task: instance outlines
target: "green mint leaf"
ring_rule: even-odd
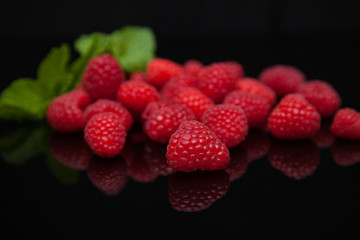
[[[144,71],[146,67],[148,61],[155,57],[156,43],[155,36],[151,29],[144,27],[128,26],[116,31],[112,33],[111,38],[111,52],[117,59],[125,72],[134,72],[140,70]]]
[[[0,98],[0,117],[3,119],[12,119],[21,120],[26,119],[39,120],[44,117],[49,100],[48,96],[45,94],[43,89],[39,82],[29,79],[24,78],[16,80],[6,89],[1,93]]]
[[[72,64],[70,68],[74,76],[75,82],[74,86],[79,83],[80,83],[83,71],[87,64],[89,60],[97,55],[103,54],[103,53],[107,52],[109,47],[110,39],[108,35],[103,33],[92,33],[94,34],[83,35],[78,38],[74,43],[74,47],[80,54],[79,58],[75,60]]]
[[[67,70],[70,59],[70,49],[67,44],[63,44],[58,48],[52,48],[48,54],[42,61],[39,66],[37,74],[37,80],[49,97],[54,97],[70,89],[64,89],[64,81],[69,80]]]

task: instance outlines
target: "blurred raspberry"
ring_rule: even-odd
[[[167,82],[173,77],[179,74],[182,70],[182,66],[179,64],[172,61],[168,59],[160,58],[154,58],[148,62],[146,71],[148,78],[148,83],[149,83],[159,89],[161,89],[165,84]]]
[[[320,127],[320,129],[312,136],[309,138],[320,148],[326,148],[331,146],[335,139],[335,137],[331,131],[330,129],[331,123],[331,119],[322,119]]]

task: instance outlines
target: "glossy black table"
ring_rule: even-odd
[[[222,238],[309,239],[344,239],[351,234],[357,234],[357,228],[360,222],[360,142],[335,139],[327,132],[328,120],[321,134],[311,139],[289,143],[277,140],[263,131],[252,129],[246,142],[231,150],[232,164],[225,170],[209,173],[198,172],[189,174],[175,173],[166,166],[165,151],[166,146],[153,143],[143,136],[137,127],[129,134],[129,142],[120,157],[106,162],[92,157],[80,134],[66,135],[55,133],[44,123],[25,123],[1,122],[0,155],[1,216],[4,221],[0,233],[1,239],[29,236],[74,239],[92,238],[177,239]],[[256,77],[263,68],[276,63],[283,63],[297,66],[305,72],[309,79],[319,78],[330,82],[339,92],[343,100],[343,106],[349,106],[359,110],[358,94],[359,68],[359,48],[355,38],[306,37],[277,37],[266,39],[243,36],[186,36],[180,39],[175,36],[158,36],[158,55],[182,62],[191,58],[198,59],[206,63],[225,60],[235,60],[243,63],[247,75]],[[11,44],[19,46],[16,52],[5,49],[9,67],[2,77],[8,80],[33,75],[38,62],[53,44],[58,44],[58,39],[41,45],[29,43],[23,45]],[[8,84],[1,82],[2,89]],[[24,63],[19,65],[19,58]]]

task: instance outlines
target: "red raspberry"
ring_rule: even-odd
[[[203,124],[195,120],[185,121],[181,123],[178,129],[171,137],[167,149],[166,157],[169,165],[178,171],[190,172],[198,169],[201,170],[208,170],[210,171],[225,168],[229,161],[229,152],[225,144],[220,141],[218,137]]]
[[[183,105],[187,107],[192,110],[192,111],[195,115],[197,120],[201,121],[202,116],[205,111],[211,106],[214,105],[213,101],[197,89],[192,87],[182,89],[178,94],[171,99],[170,103]]]
[[[85,109],[90,103],[90,99],[86,92],[80,88],[61,95],[55,98],[49,105],[47,109],[46,116],[49,123],[56,131],[63,132],[73,132],[83,130],[86,123],[85,121],[83,109]]]
[[[142,122],[145,122],[149,118],[152,113],[152,112],[157,111],[169,105],[168,103],[160,101],[154,101],[149,103],[143,112],[141,116]]]
[[[344,108],[339,110],[338,110],[333,119],[332,125],[331,126],[331,130],[334,135],[341,138],[347,138],[351,139],[360,140],[360,113],[350,108]]]
[[[239,107],[233,105],[225,104],[218,104],[220,105],[215,105],[207,109],[202,117],[202,121],[211,131],[215,133],[220,140],[225,143],[228,148],[234,147],[244,140],[248,132],[248,125],[246,115],[243,110]]]
[[[317,168],[320,160],[320,155],[319,150],[314,143],[308,140],[300,140],[288,141],[280,140],[276,140],[272,142],[270,150],[268,156],[270,163],[274,168],[279,170],[283,172],[286,176],[299,180],[304,178],[313,174]]]
[[[249,158],[249,162],[259,159],[267,154],[270,148],[271,143],[269,135],[264,131],[258,128],[251,128],[245,140],[242,144],[241,146],[243,146],[246,150],[248,154]]]
[[[151,141],[147,141],[145,144],[145,151],[144,156],[148,164],[152,170],[154,172],[160,175],[165,176],[169,176],[169,175],[174,173],[176,169],[174,169],[167,164],[166,154],[166,150],[167,146],[163,144],[161,144]]]
[[[182,70],[182,66],[179,64],[167,59],[160,58],[157,58],[150,60],[147,65],[147,68],[148,82],[154,86],[159,89],[161,89],[163,85],[173,77],[179,74]]]
[[[89,147],[84,140],[83,133],[66,133],[68,134],[60,133],[55,133],[51,138],[49,147],[50,151],[55,158],[61,163],[66,166],[72,169],[79,170],[86,169],[88,165],[93,154]]]
[[[92,100],[104,98],[109,99],[115,99],[116,97],[117,90],[121,83],[125,80],[125,76],[123,71],[121,67],[115,58],[109,54],[105,54],[94,57],[90,60],[85,69],[82,78],[82,84],[85,90],[89,95]]]
[[[334,143],[331,147],[332,156],[335,163],[341,166],[349,166],[354,164],[358,162],[360,162],[360,141],[349,139],[339,139],[339,138],[334,141]]]
[[[122,84],[119,88],[117,98],[123,105],[131,111],[137,114],[141,114],[145,109],[148,104],[153,101],[157,101],[159,98],[159,94],[157,90],[152,86],[144,82],[134,81],[127,81]]]
[[[267,122],[266,121],[269,113],[271,109],[271,107],[267,100],[256,95],[245,92],[239,90],[235,90],[230,93],[226,96],[224,100],[224,104],[231,104],[242,108],[245,113],[250,127],[257,127]]]
[[[165,101],[169,101],[175,96],[183,89],[189,87],[196,87],[197,81],[197,79],[193,76],[187,73],[180,73],[180,74],[172,78],[165,84],[161,90],[161,99]]]
[[[330,147],[333,143],[335,139],[335,137],[331,131],[330,129],[331,123],[331,119],[322,119],[320,128],[310,139],[320,148],[325,148]]]
[[[124,107],[123,107],[121,103],[112,100],[102,99],[97,100],[97,101],[86,108],[84,114],[86,122],[93,116],[96,114],[104,112],[112,112],[116,114],[121,118],[122,124],[126,129],[130,129],[131,125],[132,125],[133,121],[132,117],[129,111]]]
[[[270,87],[275,91],[277,95],[282,96],[291,93],[296,92],[299,85],[306,81],[305,75],[298,69],[292,66],[282,65],[274,65],[263,70],[259,77],[260,81],[261,81]]]
[[[155,142],[165,143],[169,140],[171,135],[177,130],[181,122],[187,120],[191,120],[195,119],[195,116],[191,110],[186,107],[182,105],[173,105],[167,104],[162,107],[152,111],[148,116],[143,125],[144,132]]]
[[[220,62],[220,64],[223,64],[228,70],[235,79],[239,79],[244,77],[244,70],[242,65],[234,61],[226,61],[224,62]]]
[[[248,164],[249,160],[249,157],[245,149],[240,145],[235,147],[230,150],[230,159],[231,159],[229,163],[224,170],[228,173],[230,177],[230,181],[233,181],[239,178],[244,175],[247,169]]]
[[[214,202],[222,197],[227,193],[230,183],[229,176],[226,172],[222,171],[216,171],[212,172],[204,172],[182,173],[176,173],[170,176],[168,182],[168,189],[169,201],[173,208],[178,211],[189,212],[200,211],[210,207]]]
[[[95,154],[102,157],[106,157],[110,158],[120,153],[125,143],[126,137],[126,129],[122,124],[122,120],[117,114],[110,112],[105,112],[103,113],[99,113],[93,116],[88,122],[84,130],[85,134],[85,139]]]
[[[88,169],[87,168],[88,177],[93,184],[104,193],[108,195],[114,195],[118,194],[125,188],[127,181],[127,171],[126,162],[119,156],[112,158],[105,159],[95,156],[91,160]]]
[[[141,71],[139,71],[132,73],[130,76],[129,81],[135,81],[146,82],[148,81],[148,77],[145,73]]]
[[[186,61],[183,68],[184,68],[184,72],[185,72],[192,75],[196,77],[201,70],[203,69],[204,65],[200,62],[196,60],[189,60],[187,61]]]
[[[219,63],[214,63],[209,66],[205,67],[199,77],[197,87],[202,92],[216,103],[220,103],[226,95],[228,93],[233,90],[234,90],[235,86],[236,79],[233,75],[228,69],[228,67],[223,64]]]
[[[312,135],[320,129],[320,122],[321,118],[320,115],[312,105],[300,94],[295,93],[293,94],[289,94],[284,97],[273,110],[270,115],[268,121],[268,129],[272,135],[279,138],[286,139],[298,139],[311,137]]]
[[[334,114],[341,104],[341,100],[339,95],[333,87],[329,83],[319,80],[315,80],[299,85],[298,92],[304,96],[306,100],[316,108],[320,115],[324,117],[328,117]]]
[[[253,78],[242,78],[236,82],[236,88],[242,91],[244,91],[258,96],[263,98],[268,101],[271,107],[276,101],[276,93],[269,87],[263,83]]]

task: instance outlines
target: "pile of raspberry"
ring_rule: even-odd
[[[341,138],[360,140],[360,113],[350,108],[341,108],[341,98],[335,89],[327,82],[320,80],[308,80],[300,70],[292,66],[282,65],[274,65],[263,70],[257,79],[245,76],[243,66],[235,61],[217,62],[206,66],[195,60],[189,60],[182,65],[168,59],[156,58],[148,62],[145,73],[140,71],[127,76],[115,58],[109,54],[103,54],[95,57],[89,61],[83,73],[81,84],[75,89],[56,98],[49,104],[46,116],[50,125],[58,132],[83,132],[84,139],[94,153],[101,158],[112,158],[124,152],[129,132],[135,124],[141,125],[143,132],[154,142],[167,145],[166,150],[167,164],[176,171],[191,172],[198,170],[212,171],[225,168],[231,163],[229,149],[238,145],[246,139],[250,128],[259,128],[280,140],[289,140],[290,144],[292,140],[312,138],[320,129],[322,118],[331,119],[331,131],[336,137]]]

